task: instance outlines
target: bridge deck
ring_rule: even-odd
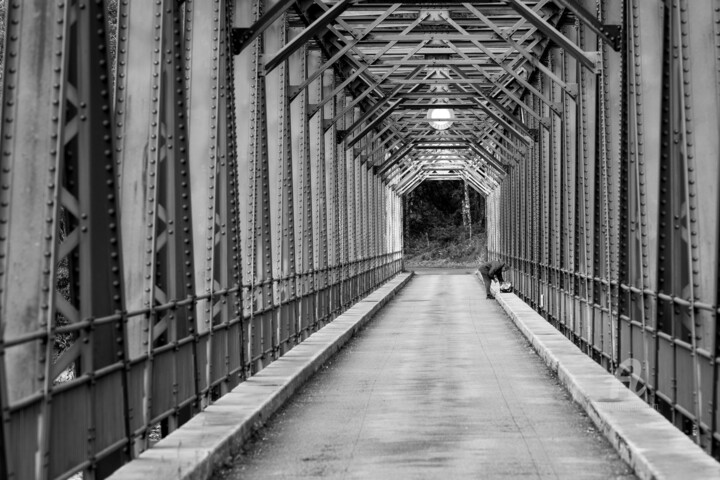
[[[280,411],[234,461],[232,467],[215,475],[219,478],[520,478],[633,478],[632,473],[586,415],[572,400],[497,303],[485,299],[479,281],[471,275],[425,273],[418,274],[367,326]]]

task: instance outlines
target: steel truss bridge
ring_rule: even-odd
[[[718,373],[720,64],[720,0],[501,0],[465,3],[458,1],[296,0],[6,0],[0,184],[0,404],[2,411],[0,478],[103,478],[148,448],[153,435],[164,435],[303,340],[403,268],[403,197],[425,180],[462,180],[487,197],[489,256],[511,263],[518,295],[610,371],[622,371],[639,381],[642,396],[713,456],[720,456]]]

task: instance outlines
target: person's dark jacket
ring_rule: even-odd
[[[495,261],[490,261],[484,263],[480,265],[479,270],[482,273],[486,274],[491,279],[497,278],[502,283],[502,271],[505,266],[505,262]]]

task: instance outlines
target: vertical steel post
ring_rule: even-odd
[[[37,402],[27,412],[28,420],[21,426],[10,412],[11,405],[39,392],[49,400],[46,390],[51,365],[52,331],[55,321],[55,290],[58,254],[55,245],[58,241],[64,153],[66,54],[70,47],[69,26],[70,5],[32,4],[14,2],[7,5],[2,122],[2,148],[0,182],[0,313],[2,388],[3,439],[14,439],[1,445],[7,462],[0,472],[10,478],[39,478],[47,473],[42,464],[46,461],[50,408],[49,401]],[[45,342],[35,341],[7,347],[15,338],[37,331],[49,334]],[[25,461],[28,451],[41,461]],[[12,228],[18,222],[24,222],[23,228]]]
[[[297,187],[297,195],[293,195],[296,228],[294,236],[297,243],[296,249],[297,254],[296,269],[298,273],[296,291],[300,299],[296,332],[299,341],[305,337],[314,315],[314,300],[310,294],[313,290],[312,274],[314,261],[313,246],[311,172],[308,116],[309,106],[308,88],[299,92],[290,106],[291,126],[291,157],[296,168],[292,170],[294,183]],[[308,47],[302,47],[290,56],[288,73],[290,85],[295,86],[303,84],[307,77]],[[300,33],[299,29],[291,28],[288,35],[290,39]]]
[[[329,322],[337,316],[337,287],[339,283],[338,240],[338,226],[337,221],[339,214],[339,205],[337,193],[337,173],[338,163],[337,156],[336,125],[334,124],[327,128],[324,120],[322,124],[326,173],[325,177],[326,191],[325,199],[327,228],[328,284],[325,294],[326,308]],[[323,72],[322,98],[330,97],[335,88],[335,73],[332,67]],[[323,119],[330,119],[335,118],[335,98],[323,104]]]
[[[221,68],[223,41],[223,18],[226,13],[222,0],[206,1],[194,1],[187,4],[187,13],[192,30],[187,35],[184,52],[176,52],[177,70],[174,75],[187,74],[187,100],[188,130],[176,132],[187,139],[189,170],[189,180],[192,202],[192,241],[195,246],[193,258],[195,285],[194,294],[199,297],[195,310],[195,328],[198,334],[203,336],[197,348],[202,350],[201,358],[207,361],[199,370],[201,384],[211,390],[218,379],[225,377],[227,369],[225,354],[228,345],[221,339],[227,335],[227,326],[230,311],[225,297],[215,298],[214,293],[220,285],[227,285],[232,266],[228,259],[230,237],[222,233],[224,222],[219,216],[227,213],[227,185],[226,171],[222,166],[220,143],[221,113],[221,84],[226,81]],[[215,324],[224,324],[224,328],[215,334]],[[176,96],[176,102],[181,100]]]
[[[660,156],[660,123],[649,120],[661,118],[661,92],[659,83],[655,79],[662,79],[662,24],[652,16],[658,13],[657,6],[634,0],[627,14],[627,48],[629,89],[628,110],[628,141],[629,145],[628,172],[629,203],[628,224],[629,286],[635,288],[630,297],[629,316],[638,323],[631,324],[630,340],[633,358],[641,357],[642,367],[642,381],[647,387],[646,398],[652,402],[652,393],[656,387],[655,339],[657,335],[655,296],[648,293],[657,291],[657,237],[654,232],[652,219],[658,218],[658,191],[660,167],[657,160]]]
[[[323,124],[324,114],[324,108],[316,107],[322,98],[324,76],[320,75],[308,88],[308,99],[311,110],[308,114],[311,170],[311,185],[313,208],[313,244],[315,308],[313,323],[313,330],[320,328],[326,320],[326,306],[325,291],[328,280],[326,180],[325,147]],[[320,51],[312,50],[308,59],[308,73],[311,74],[320,68],[322,61]]]
[[[274,304],[273,291],[270,195],[265,81],[261,74],[263,68],[264,42],[262,36],[254,41],[253,47],[244,49],[235,60],[236,112],[238,143],[238,176],[241,180],[240,191],[248,193],[246,197],[241,199],[241,223],[245,220],[245,243],[243,247],[247,268],[244,282],[248,284],[248,314],[250,318],[247,333],[250,366],[256,371],[262,369],[269,359],[267,355],[272,353],[272,308]],[[259,0],[251,2],[236,2],[235,24],[243,26],[260,18],[263,6]]]
[[[265,75],[266,88],[270,93],[267,97],[268,134],[269,142],[270,177],[277,180],[271,184],[271,211],[274,216],[272,224],[273,228],[274,259],[273,274],[276,280],[275,293],[276,297],[275,328],[275,354],[280,355],[292,347],[291,340],[296,308],[295,297],[295,233],[293,177],[293,161],[291,140],[290,79],[289,61],[285,61],[272,71]],[[284,15],[265,31],[266,54],[271,57],[285,45],[288,36],[286,19]],[[266,10],[271,8],[277,1],[267,1]]]

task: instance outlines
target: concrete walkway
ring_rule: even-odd
[[[234,453],[319,369],[369,321],[412,277],[412,273],[400,273],[379,287],[328,324],[258,373],[239,385],[132,461],[122,467],[110,476],[109,480],[195,480],[209,478],[215,469]]]
[[[565,390],[495,300],[485,300],[482,287],[474,275],[440,275],[421,272],[359,333],[292,398],[233,462],[230,467],[216,474],[217,479],[273,479],[318,478],[374,479],[475,478],[634,478],[630,469]]]

